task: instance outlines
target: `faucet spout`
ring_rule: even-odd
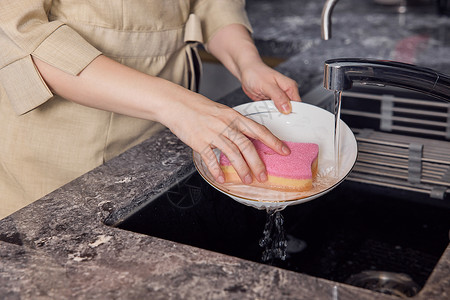
[[[323,10],[322,8],[321,23],[321,35],[324,40],[329,40],[331,37],[331,20],[332,12],[334,7],[338,1],[339,0],[327,0],[324,5]]]
[[[324,74],[324,88],[331,90],[340,91],[350,89],[354,82],[373,85],[384,86],[394,86],[408,89],[420,92],[445,101],[450,102],[450,76],[438,72],[431,69],[404,63],[391,61],[370,59],[350,58],[341,58],[339,59],[333,59],[325,61]]]

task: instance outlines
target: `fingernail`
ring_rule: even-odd
[[[264,182],[267,181],[268,177],[267,179],[267,175],[265,171],[263,173],[262,171],[259,177],[260,181],[260,182]]]
[[[282,152],[287,155],[291,154],[290,153],[290,149],[285,145],[283,145],[282,148]]]
[[[217,177],[217,181],[220,183],[224,183],[225,181],[224,177],[220,175]]]
[[[249,184],[251,184],[253,180],[252,181],[252,176],[249,174],[247,174],[244,179],[244,183]]]
[[[290,113],[291,111],[291,107],[289,103],[284,103],[286,104],[283,104],[281,108],[282,108],[283,113]]]

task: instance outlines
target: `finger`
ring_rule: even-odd
[[[227,157],[237,173],[243,183],[247,184],[251,184],[253,180],[250,169],[239,148],[230,140],[224,136],[217,141],[216,145]]]
[[[232,122],[228,125],[226,130],[223,130],[221,134],[221,138],[227,139],[230,141],[225,141],[225,143],[231,142],[233,149],[239,150],[240,157],[242,156],[251,172],[258,181],[263,182],[267,180],[267,174],[265,166],[263,162],[257,152],[253,143],[240,129],[239,123],[243,120],[248,120],[235,110],[231,110]],[[247,174],[245,175],[246,169],[242,169],[240,177],[243,178],[243,182],[248,181],[246,178]],[[245,124],[243,127],[246,128]]]
[[[203,161],[206,165],[209,171],[214,178],[214,179],[220,183],[224,183],[225,181],[225,176],[218,163],[217,158],[211,147],[206,147],[202,153],[201,152],[201,157]]]
[[[266,168],[257,151],[254,145],[251,140],[247,137],[241,133],[242,138],[237,146],[239,149],[251,171],[256,179],[261,182],[265,182],[267,179],[267,173]]]
[[[301,100],[301,98],[299,92],[298,83],[291,79],[289,79],[290,82],[288,86],[285,90],[287,95],[291,101],[295,101],[300,102]]]
[[[255,121],[243,116],[240,117],[242,118],[238,123],[238,128],[242,133],[251,138],[259,140],[272,149],[278,153],[282,155],[289,155],[290,151],[289,147],[282,141],[274,135],[264,126],[260,124]]]

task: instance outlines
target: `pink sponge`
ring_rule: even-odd
[[[259,155],[266,167],[268,176],[268,180],[262,184],[255,179],[251,185],[262,186],[268,188],[285,191],[306,191],[312,188],[312,182],[317,173],[318,159],[319,148],[317,144],[311,143],[306,143],[284,142],[291,149],[291,154],[286,156],[280,155],[258,140],[252,140]],[[225,175],[226,182],[232,182],[241,183],[240,179],[227,157],[223,153],[220,156],[220,165]]]

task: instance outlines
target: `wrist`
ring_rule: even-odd
[[[255,64],[263,63],[258,51],[247,29],[243,26],[239,24],[232,24],[223,28],[218,32],[215,35],[209,42],[207,46],[210,52],[221,61],[224,66],[237,78],[241,81],[241,75],[246,68]]]
[[[242,76],[246,69],[255,67],[256,66],[260,64],[264,64],[259,54],[255,48],[254,50],[250,51],[244,52],[236,57],[235,61],[238,77],[237,77],[241,82]]]

